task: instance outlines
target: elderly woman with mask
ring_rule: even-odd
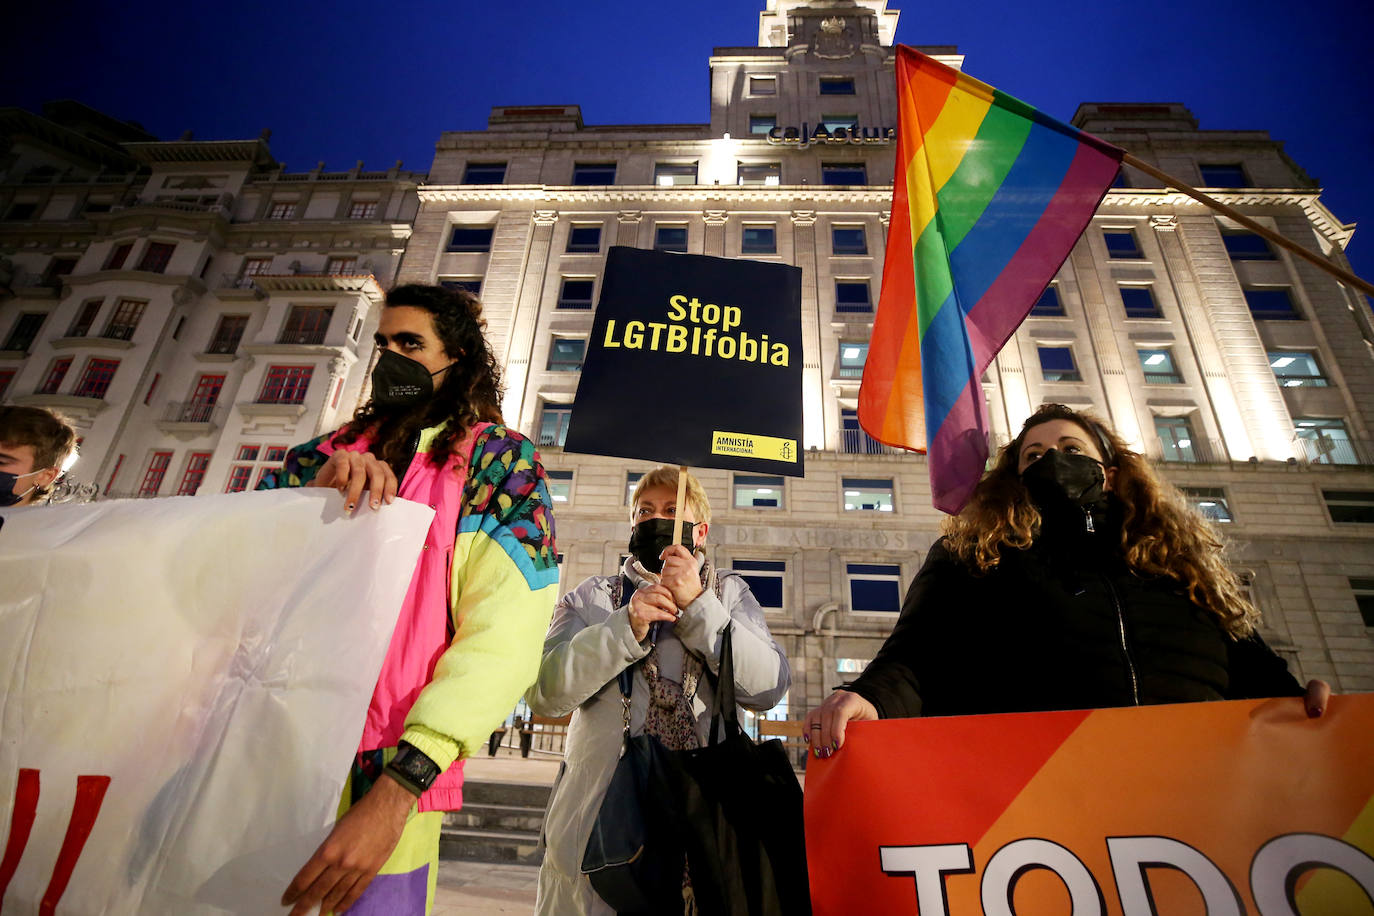
[[[540,874],[537,908],[539,914],[611,914],[580,869],[584,851],[622,745],[622,696],[617,681],[622,670],[634,667],[630,720],[631,734],[651,733],[669,750],[684,750],[708,744],[713,690],[706,671],[716,674],[723,632],[733,622],[733,658],[737,701],[747,709],[766,710],[782,699],[790,684],[790,669],[781,649],[770,635],[762,610],[742,577],[711,565],[704,551],[711,509],[700,483],[688,473],[686,506],[676,506],[679,469],[659,466],[640,480],[632,496],[630,555],[616,574],[588,578],[559,600],[546,641],[538,679],[526,696],[533,712],[548,715],[572,714],[566,749],[566,763],[552,796],[544,828],[548,845]],[[684,519],[682,543],[672,543],[673,520],[678,514]],[[684,912],[692,912],[690,884],[684,884]]]
[[[1258,615],[1236,574],[1225,565],[1221,543],[1209,524],[1139,455],[1096,416],[1049,403],[1037,410],[1000,454],[959,515],[949,519],[910,588],[894,630],[865,672],[807,715],[808,736],[817,757],[828,757],[843,746],[847,722],[882,718],[1095,708],[1304,694],[1303,689],[1257,633]],[[1330,688],[1314,680],[1307,689],[1307,714],[1320,716]]]

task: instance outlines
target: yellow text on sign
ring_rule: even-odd
[[[713,431],[711,454],[726,455],[795,463],[797,459],[797,440],[731,432]]]

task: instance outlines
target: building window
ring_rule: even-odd
[[[453,227],[446,251],[453,252],[490,252],[494,228],[489,226],[467,226],[459,225]]]
[[[194,496],[203,482],[206,470],[211,458],[211,452],[193,452],[189,456],[185,470],[177,491],[177,495]]]
[[[562,309],[588,310],[592,308],[594,287],[594,281],[590,279],[568,278],[564,277],[562,283],[556,307]]]
[[[1277,256],[1267,240],[1258,234],[1243,230],[1222,230],[1222,239],[1229,258],[1233,261],[1254,260],[1272,261],[1277,260]]]
[[[132,243],[124,243],[115,247],[104,265],[104,270],[114,270],[121,269],[131,252],[133,247]]]
[[[686,226],[678,225],[664,225],[660,224],[655,227],[655,235],[654,250],[666,252],[681,253],[687,253],[688,231]]]
[[[899,565],[879,564],[847,563],[846,568],[847,588],[850,600],[850,612],[860,614],[898,614],[901,608],[900,569]]]
[[[137,270],[160,274],[164,273],[175,249],[175,245],[155,242],[149,242],[139,262]]]
[[[38,388],[36,394],[56,394],[73,361],[73,357],[62,357],[53,361],[43,382]]]
[[[277,404],[298,405],[304,402],[313,372],[313,366],[268,366],[257,403],[264,404]]]
[[[276,466],[281,465],[285,460],[288,450],[286,446],[267,446],[264,451],[264,459],[269,465]]]
[[[1342,523],[1374,524],[1374,491],[1344,491],[1323,489],[1322,494],[1332,521]]]
[[[131,339],[147,304],[145,301],[123,299],[118,302],[102,333],[103,338],[126,341]]]
[[[17,370],[0,370],[0,399],[1,401],[17,373]]]
[[[610,185],[615,184],[617,165],[613,163],[574,163],[571,184],[575,186]]]
[[[508,163],[502,162],[470,162],[466,164],[461,184],[469,185],[498,185],[504,183]]]
[[[1109,258],[1114,259],[1139,259],[1143,257],[1133,230],[1129,229],[1118,229],[1116,230],[1104,230],[1103,235]]]
[[[627,472],[624,504],[627,506],[632,506],[632,499],[634,491],[638,483],[643,476],[643,472]]]
[[[1051,283],[1041,294],[1029,312],[1030,317],[1046,317],[1063,316],[1065,313],[1055,285]]]
[[[837,256],[846,255],[868,255],[865,230],[862,226],[852,227],[834,226],[832,230],[832,253]]]
[[[1234,520],[1223,488],[1215,487],[1180,487],[1183,493],[1192,507],[1209,520],[1220,523],[1230,523]]]
[[[334,306],[292,306],[277,341],[277,344],[318,345],[323,343],[334,311]]]
[[[245,331],[249,316],[226,314],[220,316],[216,329],[206,352],[212,354],[233,354],[236,350]]]
[[[855,95],[855,80],[851,77],[821,77],[819,81],[819,94],[823,96],[834,95]]]
[[[820,120],[826,130],[833,133],[838,130],[851,130],[857,128],[858,122],[858,116],[854,114],[822,114]]]
[[[1144,373],[1146,384],[1180,384],[1182,379],[1176,365],[1170,348],[1139,348],[1138,357]]]
[[[858,674],[863,672],[872,659],[846,658],[840,658],[836,660],[836,670],[837,674]]]
[[[225,491],[231,493],[246,491],[250,482],[253,469],[252,466],[236,465],[231,467],[231,472]]]
[[[1154,419],[1155,429],[1161,445],[1161,457],[1166,462],[1194,463],[1200,460],[1199,454],[1200,450],[1195,442],[1189,418],[1185,416],[1156,416]]]
[[[781,611],[784,607],[784,589],[786,570],[786,561],[736,559],[728,567],[733,571],[739,573],[749,586],[751,591],[761,607],[766,611]]]
[[[47,312],[26,312],[20,314],[12,327],[4,345],[3,349],[7,351],[27,351],[33,343],[47,316]]]
[[[554,337],[550,348],[547,369],[551,371],[581,371],[585,353],[586,339],[580,338]]]
[[[872,438],[862,428],[857,415],[857,411],[853,409],[841,409],[841,422],[842,452],[849,454],[885,454],[888,450],[883,444]]]
[[[686,164],[656,163],[654,170],[653,183],[658,186],[693,185],[697,184],[697,163]]]
[[[572,485],[574,477],[574,471],[546,470],[547,484],[551,499],[555,503],[566,503],[570,501]]]
[[[770,225],[764,226],[758,225],[746,225],[742,227],[741,254],[777,254],[775,226]]]
[[[1270,366],[1279,384],[1283,387],[1327,387],[1329,383],[1327,379],[1322,373],[1315,357],[1315,353],[1311,351],[1269,351],[1267,354]]]
[[[1124,285],[1119,287],[1120,296],[1122,300],[1125,317],[1133,319],[1139,319],[1158,318],[1162,317],[1151,285]]]
[[[76,397],[104,398],[120,361],[116,360],[92,358],[87,362],[81,378],[73,393]]]
[[[77,262],[77,258],[65,258],[55,257],[50,261],[45,273],[44,282],[51,285],[62,277],[70,275],[74,270]]]
[[[775,186],[780,185],[781,165],[778,161],[769,163],[737,163],[737,183],[742,186],[754,185]]]
[[[839,363],[837,376],[841,378],[861,378],[869,344],[867,342],[853,341],[840,341],[839,346]]]
[[[348,219],[376,219],[379,201],[374,200],[356,200],[350,202],[348,213]]]
[[[270,273],[273,263],[273,259],[269,257],[251,257],[244,260],[241,271],[241,276],[248,277],[266,275]]]
[[[150,405],[155,394],[159,386],[161,377],[161,373],[154,373],[153,377],[149,385],[143,402],[145,406]]]
[[[6,220],[16,221],[32,219],[37,211],[37,202],[14,202],[6,213]]]
[[[268,219],[277,220],[283,220],[292,218],[296,205],[294,201],[279,201],[271,203],[267,216]]]
[[[539,430],[539,445],[563,447],[572,411],[572,405],[565,403],[545,403],[541,411]]]
[[[866,165],[862,163],[831,162],[822,164],[822,181],[823,185],[840,186],[867,185]]]
[[[748,95],[753,96],[775,96],[777,92],[777,80],[775,75],[749,75],[748,80]]]
[[[1199,164],[1202,186],[1210,188],[1239,188],[1251,186],[1242,165],[1238,163],[1228,164]]]
[[[753,114],[749,115],[748,128],[750,135],[768,135],[777,125],[777,119],[776,115],[770,114]]]
[[[868,281],[864,280],[837,280],[835,284],[836,298],[835,312],[848,313],[868,313],[872,311],[872,304]]]
[[[224,384],[225,376],[202,374],[198,379],[190,399],[178,416],[179,422],[205,423],[210,421],[215,406]]]
[[[1296,438],[1302,443],[1308,462],[1315,464],[1348,465],[1359,463],[1353,444],[1344,423],[1340,419],[1294,417]]]
[[[1254,320],[1297,320],[1301,318],[1295,306],[1289,288],[1285,287],[1248,287],[1243,290],[1247,305]]]
[[[444,278],[439,280],[439,285],[445,289],[466,291],[475,297],[480,297],[482,286],[482,279],[473,277],[460,277],[458,278]]]
[[[68,331],[67,336],[72,337],[84,337],[88,334],[103,303],[103,299],[95,299],[84,302],[81,311],[73,322]]]
[[[879,478],[869,479],[844,477],[842,483],[845,511],[871,511],[892,512],[894,507],[893,502],[893,484],[891,478]]]
[[[733,500],[734,508],[782,508],[784,495],[784,478],[780,476],[735,474],[733,480]]]
[[[566,250],[570,253],[598,253],[600,250],[602,226],[598,225],[574,225],[570,230]]]
[[[241,445],[236,454],[235,461],[241,461],[254,462],[258,460],[261,450],[259,446],[253,445]]]
[[[1374,578],[1362,578],[1350,577],[1348,580],[1364,624],[1367,627],[1374,628]]]
[[[1037,348],[1044,382],[1073,382],[1082,381],[1081,373],[1076,365],[1071,347],[1041,346]]]
[[[157,495],[173,454],[169,451],[160,451],[153,453],[138,492],[138,497],[153,497]]]
[[[337,256],[326,259],[325,275],[336,276],[350,276],[358,274],[358,258],[354,256]]]

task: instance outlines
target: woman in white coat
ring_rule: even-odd
[[[617,762],[622,742],[623,705],[617,679],[622,670],[635,665],[630,716],[631,734],[651,733],[672,751],[707,745],[713,692],[703,669],[716,673],[722,635],[731,620],[737,701],[746,709],[761,711],[776,705],[790,686],[790,669],[782,651],[769,632],[763,612],[742,576],[712,567],[702,549],[709,528],[710,507],[700,483],[688,473],[682,543],[672,544],[672,522],[677,512],[678,468],[663,466],[641,477],[632,497],[630,555],[617,575],[590,577],[560,599],[547,637],[538,680],[526,696],[532,711],[544,715],[572,714],[563,767],[556,782],[544,826],[546,852],[539,878],[538,914],[612,914],[579,870],[592,825]]]

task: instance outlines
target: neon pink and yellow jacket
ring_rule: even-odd
[[[353,776],[363,792],[379,775],[383,757],[403,738],[445,769],[419,802],[419,810],[455,810],[461,806],[462,760],[483,744],[537,677],[545,634],[557,595],[558,575],[551,505],[544,472],[531,441],[500,425],[479,424],[456,446],[444,468],[437,468],[425,457],[441,426],[423,431],[414,456],[399,485],[398,496],[431,506],[436,510],[371,700]],[[305,486],[335,450],[367,451],[371,442],[363,436],[346,445],[334,445],[338,430],[290,450],[283,470],[267,476],[259,488]]]

